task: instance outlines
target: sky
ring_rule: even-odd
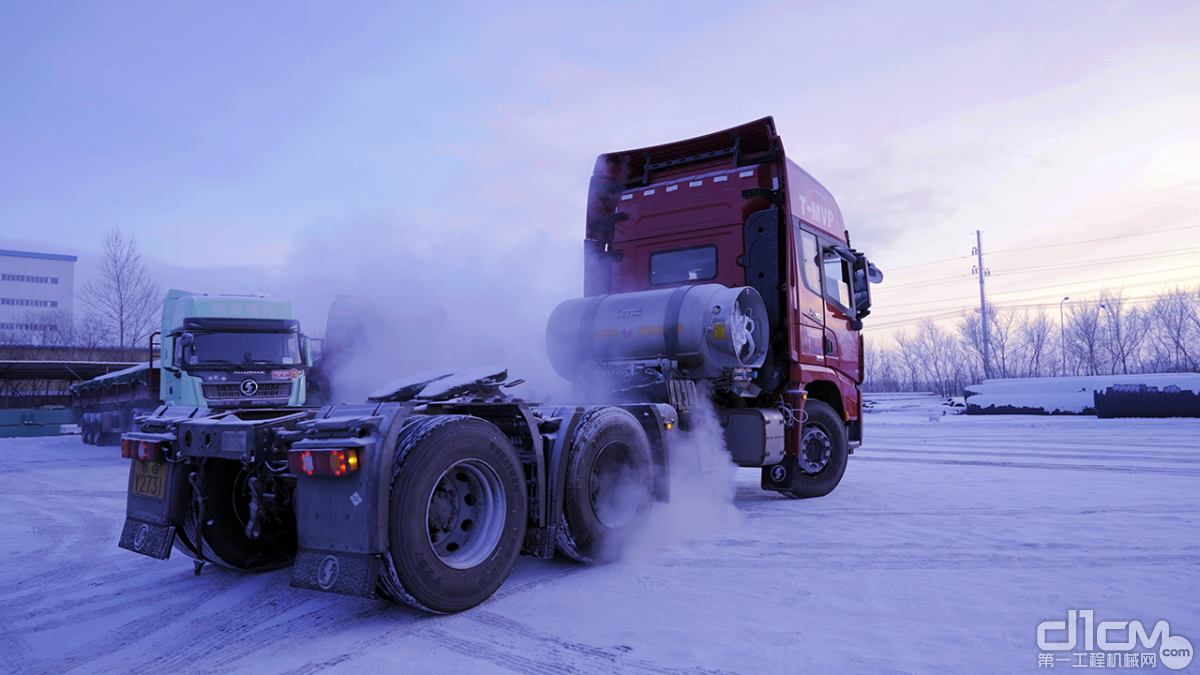
[[[1194,2],[910,3],[867,2],[720,3],[694,2],[328,3],[4,2],[0,8],[0,205],[0,248],[78,255],[77,285],[93,274],[102,232],[114,226],[135,235],[160,285],[204,292],[263,292],[296,300],[310,333],[321,334],[326,310],[336,294],[370,294],[443,305],[449,317],[511,337],[537,339],[554,304],[582,293],[581,243],[588,180],[597,154],[690,138],[772,114],[789,156],[831,189],[842,210],[853,243],[885,271],[866,329],[881,336],[927,317],[950,318],[979,305],[972,250],[981,231],[989,301],[1004,306],[1055,306],[1066,295],[1081,301],[1107,287],[1136,297],[1200,280],[1200,5]]]

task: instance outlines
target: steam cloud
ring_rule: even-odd
[[[678,437],[671,448],[670,503],[655,503],[648,524],[639,537],[627,546],[623,561],[634,566],[650,565],[658,561],[664,552],[694,539],[732,528],[740,523],[742,516],[733,503],[736,490],[735,479],[738,468],[731,460],[716,410],[706,392],[702,392],[699,403],[692,409],[692,428]]]
[[[527,400],[565,399],[569,386],[551,368],[545,354],[545,321],[558,302],[581,294],[582,259],[579,236],[561,240],[517,232],[403,224],[388,216],[340,223],[303,239],[290,254],[286,268],[301,273],[274,283],[276,296],[292,300],[300,311],[303,331],[350,347],[330,380],[330,402],[360,402],[378,387],[398,378],[432,369],[492,365],[508,367],[510,379],[522,378],[528,382],[511,392]],[[335,297],[347,297],[358,315],[336,317]]]

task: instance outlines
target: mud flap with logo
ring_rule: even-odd
[[[192,469],[187,464],[166,462],[164,466],[166,473],[161,491],[161,498],[156,494],[148,496],[136,493],[134,489],[136,469],[131,466],[129,487],[127,497],[127,515],[118,545],[122,548],[158,559],[169,558],[177,527],[181,526],[191,493],[186,474]]]
[[[762,467],[761,486],[763,490],[786,491],[795,490],[798,469],[797,460],[795,456],[787,456],[779,463],[774,465]]]
[[[302,549],[297,552],[293,569],[291,585],[295,587],[366,598],[376,598],[375,591],[380,567],[378,555],[341,552],[337,553],[308,549]]]

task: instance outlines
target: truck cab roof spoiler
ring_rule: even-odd
[[[778,150],[778,141],[772,116],[732,128],[687,140],[639,149],[600,155],[596,163],[594,176],[625,184],[623,188],[627,189],[648,184],[652,175],[662,170],[729,156],[732,166],[755,165],[770,158],[762,156]]]
[[[606,240],[605,233],[610,229],[619,198],[623,191],[650,184],[657,173],[685,166],[727,158],[731,166],[748,166],[778,159],[783,150],[772,117],[768,116],[733,128],[682,141],[632,150],[602,154],[597,159],[589,189],[587,224],[587,239]]]
[[[183,320],[183,329],[258,332],[297,332],[299,328],[299,321],[292,319],[266,319],[232,318],[191,317]]]

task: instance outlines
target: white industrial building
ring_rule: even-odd
[[[73,314],[74,267],[77,256],[0,249],[0,332],[19,331],[56,331],[59,318]]]

